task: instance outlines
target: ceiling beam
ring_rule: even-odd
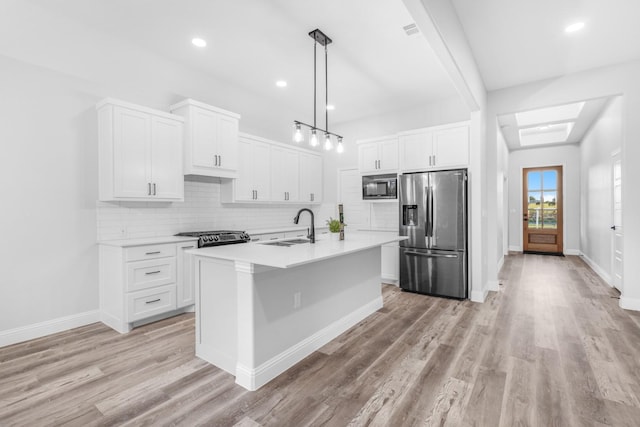
[[[450,0],[402,0],[420,31],[427,40],[459,93],[471,111],[478,111],[486,105],[487,93],[478,68],[455,10]]]

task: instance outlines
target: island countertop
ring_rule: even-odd
[[[322,235],[320,239],[316,238],[316,243],[312,244],[308,243],[296,244],[289,246],[276,246],[263,243],[252,243],[218,246],[190,250],[186,252],[194,255],[279,268],[290,268],[356,252],[398,241],[406,240],[408,237],[393,235],[386,233],[364,232],[348,232],[343,241],[329,239],[327,235]],[[283,239],[283,241],[292,239]]]

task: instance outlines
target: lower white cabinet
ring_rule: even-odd
[[[386,244],[381,246],[381,277],[383,282],[397,285],[399,282],[399,246],[397,242]]]
[[[178,309],[190,307],[195,303],[193,272],[193,257],[184,251],[196,247],[196,240],[176,243],[158,243],[129,246],[123,241],[113,244],[105,243],[99,245],[99,292],[101,321],[121,333],[127,333],[132,329],[134,322],[173,312]]]

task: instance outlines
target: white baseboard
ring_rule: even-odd
[[[501,270],[504,264],[505,256],[504,258],[504,254],[498,261],[497,266],[497,272],[498,274]]]
[[[99,310],[93,310],[86,312],[63,317],[25,326],[4,331],[0,331],[0,347],[6,346],[22,342],[86,325],[100,321]]]
[[[522,252],[523,251],[521,246],[509,246],[509,251],[520,252]]]
[[[484,303],[488,294],[488,290],[486,289],[482,289],[484,290],[472,290],[470,298],[471,301],[479,303]]]
[[[620,300],[619,301],[619,306],[623,309],[636,311],[640,311],[640,299],[638,298],[632,298],[621,296]]]
[[[582,258],[592,270],[606,282],[609,286],[613,287],[611,276],[603,269],[586,255],[584,253],[580,253]]]
[[[564,251],[564,255],[571,255],[578,256],[583,255],[581,251],[577,249],[565,249]]]
[[[302,341],[282,352],[254,369],[240,364],[236,364],[236,383],[251,391],[256,390],[288,369],[347,330],[378,310],[383,307],[382,295],[344,317],[336,321]]]

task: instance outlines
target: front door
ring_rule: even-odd
[[[562,254],[563,248],[562,166],[555,166],[551,167],[527,168],[523,169],[523,251],[528,252]]]

